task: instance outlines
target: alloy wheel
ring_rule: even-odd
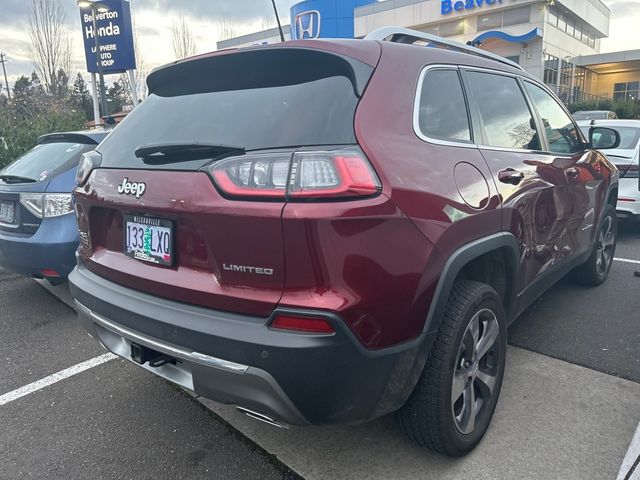
[[[497,394],[496,387],[500,372],[500,355],[504,354],[500,347],[500,328],[496,315],[490,309],[482,309],[473,316],[465,330],[458,352],[453,376],[451,402],[452,413],[456,427],[462,434],[471,434],[482,421],[483,415],[490,414],[487,408],[493,396]]]
[[[607,216],[604,221],[598,236],[598,241],[596,249],[596,269],[599,276],[605,275],[613,259],[615,244],[615,233],[613,219],[611,216]]]

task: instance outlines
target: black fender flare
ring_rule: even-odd
[[[509,294],[505,301],[507,320],[509,322],[516,308],[517,291],[516,284],[518,277],[520,250],[518,242],[514,235],[509,232],[501,232],[475,240],[462,246],[453,252],[447,260],[437,284],[424,326],[423,333],[432,333],[437,332],[449,294],[458,275],[464,266],[473,260],[491,251],[503,248],[508,252],[507,263],[507,270],[510,276],[507,280],[510,284]]]

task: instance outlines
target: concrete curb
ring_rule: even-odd
[[[617,480],[640,480],[640,424],[639,424],[622,464],[618,475]]]

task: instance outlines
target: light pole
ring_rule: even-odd
[[[104,74],[100,57],[100,42],[97,27],[96,16],[98,12],[104,12],[108,11],[108,7],[104,4],[98,1],[92,0],[77,0],[77,5],[81,8],[91,8],[93,32],[95,47],[95,52],[99,77],[100,99],[102,114],[104,117],[108,116],[108,109],[106,99],[106,92],[104,80]]]
[[[0,53],[0,62],[2,65],[3,70],[4,74],[4,78],[6,87],[8,100],[11,100],[10,88],[9,87],[5,65],[7,61],[6,56],[6,54],[2,53]]]

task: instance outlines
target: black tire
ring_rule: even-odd
[[[606,279],[612,266],[617,240],[617,217],[615,208],[608,203],[604,210],[596,235],[595,244],[589,257],[585,262],[574,269],[571,273],[571,279],[576,283],[586,286],[597,286],[602,284]],[[607,237],[607,232],[610,227],[611,237]]]
[[[489,425],[497,403],[503,379],[506,352],[507,324],[501,300],[493,288],[480,282],[464,280],[456,282],[451,290],[440,327],[424,369],[413,392],[406,403],[396,414],[400,426],[413,441],[436,452],[452,456],[461,456],[472,450],[481,440]],[[456,415],[458,403],[452,402],[455,374],[457,379],[465,378],[465,395],[470,387],[475,393],[469,398],[481,400],[473,403],[472,413],[481,401],[472,431],[463,433]],[[491,356],[491,362],[486,361],[482,367],[475,364],[467,370],[465,358],[469,339],[474,337],[468,330],[477,314],[480,327],[479,339],[494,337],[496,324],[498,329],[494,342],[496,347],[480,359],[480,365]],[[485,399],[478,395],[489,388],[475,388],[486,384],[472,376],[486,370],[495,373],[495,383],[491,394]],[[488,315],[493,314],[490,325],[480,315]],[[461,413],[465,408],[464,395],[457,398],[463,399]],[[476,345],[482,346],[479,340]],[[455,385],[461,385],[458,380]]]

